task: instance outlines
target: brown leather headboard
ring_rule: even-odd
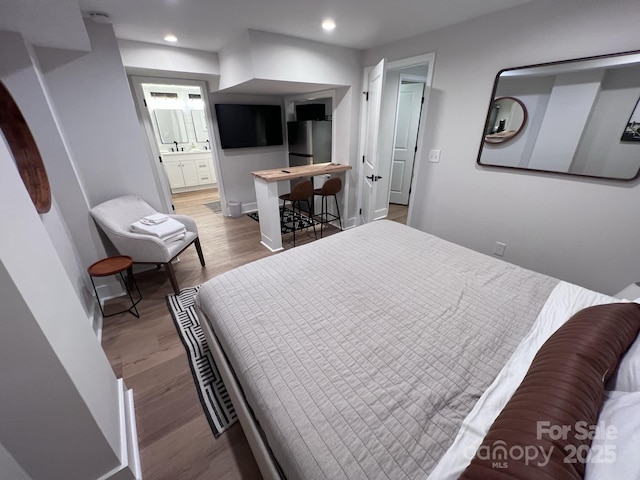
[[[500,479],[543,480],[581,479],[584,474],[585,458],[591,443],[589,427],[596,424],[603,399],[604,383],[615,370],[621,356],[635,339],[640,328],[640,305],[633,303],[617,303],[590,307],[578,312],[553,334],[538,351],[523,381],[491,427],[475,456],[460,478],[468,480],[496,480]]]

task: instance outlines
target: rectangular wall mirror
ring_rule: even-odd
[[[154,112],[161,141],[164,144],[170,144],[175,142],[182,143],[187,142],[187,134],[183,111],[178,109],[156,109]]]
[[[197,142],[207,142],[209,139],[207,124],[204,110],[191,110],[191,114],[194,125],[195,136]]]
[[[622,180],[630,180],[638,177],[640,169],[640,51],[564,61],[502,70],[496,76],[477,161],[480,165],[549,172]]]

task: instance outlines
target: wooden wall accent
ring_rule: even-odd
[[[39,151],[30,129],[12,96],[5,86],[0,81],[0,127],[12,153],[21,177],[38,213],[42,214],[49,212],[51,205],[51,192],[47,174]]]

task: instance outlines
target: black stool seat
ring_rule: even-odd
[[[318,215],[314,215],[314,218],[320,223],[321,235],[321,239],[323,234],[323,225],[337,219],[342,230],[341,218],[337,198],[337,194],[342,190],[342,180],[338,177],[331,177],[325,182],[321,188],[313,190],[314,195],[321,196],[321,213]],[[328,212],[328,199],[331,195],[334,198],[337,215]]]

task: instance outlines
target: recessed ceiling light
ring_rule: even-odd
[[[177,40],[178,40],[176,36],[172,34],[169,34],[164,37],[164,39],[165,41],[173,43],[177,42]]]
[[[322,23],[322,28],[327,31],[332,31],[336,26],[334,20],[330,19],[325,19]]]
[[[88,15],[91,20],[96,23],[105,24],[110,24],[111,22],[110,16],[107,13],[94,11],[95,12],[89,12]]]

